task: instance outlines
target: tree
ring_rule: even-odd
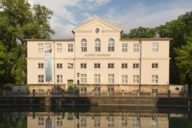
[[[2,8],[0,12],[0,44],[1,42],[0,48],[5,50],[2,51],[3,54],[0,54],[0,58],[4,59],[3,58],[4,54],[6,54],[6,60],[1,62],[4,67],[0,68],[0,73],[4,75],[0,78],[0,82],[4,83],[17,83],[22,84],[26,82],[26,48],[25,39],[49,39],[54,32],[51,28],[49,24],[49,21],[53,13],[49,9],[44,6],[38,4],[33,6],[33,7],[29,4],[27,0],[0,0],[0,4]]]
[[[130,30],[129,34],[128,35],[129,38],[151,38],[155,37],[155,32],[156,34],[155,29],[140,27],[138,28],[137,28]]]
[[[192,84],[192,36],[191,36],[187,38],[187,44],[182,46],[183,47],[175,49],[175,51],[176,55],[177,55],[175,59],[176,59],[176,64],[179,68],[181,73],[185,76],[184,78],[186,83],[190,85]]]

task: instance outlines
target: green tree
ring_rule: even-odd
[[[175,51],[176,55],[177,55],[175,59],[176,59],[176,64],[179,68],[180,72],[183,74],[185,82],[189,84],[190,86],[192,83],[192,36],[190,37],[188,37],[187,40],[187,44],[182,46],[179,48],[175,49]]]
[[[0,4],[2,8],[0,12],[0,43],[1,43],[0,47],[5,50],[2,51],[3,54],[0,54],[0,58],[4,59],[3,58],[5,53],[6,59],[7,60],[1,62],[4,67],[0,67],[0,74],[3,74],[3,77],[0,77],[0,83],[17,83],[22,84],[26,82],[26,44],[25,39],[49,39],[54,32],[51,28],[49,23],[50,17],[54,13],[44,6],[38,4],[33,6],[33,7],[29,4],[27,0],[0,0]]]
[[[151,38],[155,37],[155,32],[156,34],[155,29],[149,28],[140,27],[138,28],[137,28],[130,30],[129,34],[128,32],[128,37],[131,38]]]

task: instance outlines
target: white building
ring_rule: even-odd
[[[79,88],[81,93],[100,95],[99,94],[109,93],[109,95],[114,93],[119,94],[124,94],[136,92],[151,93],[152,89],[158,89],[162,93],[167,89],[165,89],[169,83],[169,44],[170,38],[152,38],[130,39],[121,39],[120,36],[121,29],[108,21],[99,18],[95,18],[79,26],[72,31],[74,34],[74,39],[54,40],[41,40],[31,39],[27,40],[27,83],[31,92],[33,91],[38,92],[49,92],[56,86],[67,90],[69,86],[75,86]]]

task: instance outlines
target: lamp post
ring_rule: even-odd
[[[79,79],[80,73],[77,73],[77,84],[78,88],[77,86],[78,92],[77,90],[78,96],[79,98],[79,83],[80,85]]]

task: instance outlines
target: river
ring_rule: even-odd
[[[192,113],[186,108],[169,108],[139,107],[126,107],[118,106],[120,107],[115,106],[111,107],[107,106],[97,107],[79,107],[77,106],[53,107],[35,106],[37,107],[29,106],[0,106],[0,128],[192,128]]]

